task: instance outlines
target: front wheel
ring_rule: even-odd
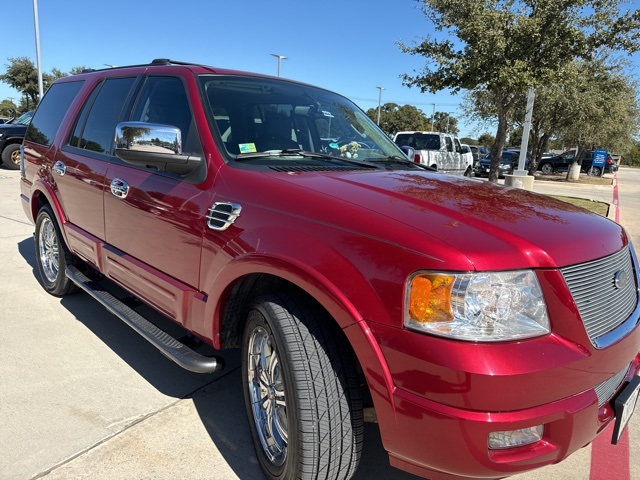
[[[362,401],[353,359],[339,332],[333,331],[328,317],[322,311],[295,297],[283,294],[273,294],[259,297],[249,311],[243,337],[242,364],[245,403],[254,445],[260,465],[267,478],[273,480],[350,479],[358,466],[363,440],[363,420]]]
[[[37,214],[35,229],[35,245],[37,266],[44,288],[51,294],[57,296],[63,296],[76,290],[75,286],[65,273],[66,268],[73,264],[73,258],[62,238],[60,230],[50,207],[45,205]]]
[[[7,168],[14,170],[18,170],[20,167],[20,144],[12,144],[6,146],[2,153],[2,161]]]
[[[552,164],[550,163],[545,163],[541,165],[540,169],[542,173],[546,175],[553,174],[554,172],[554,168]]]

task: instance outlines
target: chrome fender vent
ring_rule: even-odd
[[[223,231],[230,227],[240,215],[242,208],[240,205],[227,202],[216,202],[209,210],[207,217],[207,226],[211,229],[219,231]]]

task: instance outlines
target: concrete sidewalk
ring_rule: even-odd
[[[44,478],[48,480],[88,479],[121,480],[193,480],[262,479],[249,434],[242,395],[238,352],[225,353],[227,367],[222,374],[198,375],[180,369],[87,295],[79,294],[60,299],[48,295],[39,284],[36,268],[32,225],[26,219],[19,203],[18,173],[0,168],[0,308],[3,331],[0,342],[0,480],[21,480]],[[365,425],[365,447],[356,480],[414,480],[418,478],[390,467],[375,423]],[[592,448],[587,446],[560,464],[512,478],[520,480],[546,479],[589,480]],[[612,203],[613,188],[535,182],[534,192],[581,197]],[[631,478],[640,480],[640,413],[636,413],[630,424]],[[636,205],[621,194],[622,218],[632,226],[629,230],[636,243],[640,242],[640,229],[626,212],[627,205]],[[616,457],[617,447],[610,447],[603,455]],[[614,466],[608,478],[616,479],[620,468]],[[621,175],[621,193],[625,178]]]

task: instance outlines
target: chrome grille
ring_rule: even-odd
[[[242,209],[240,205],[227,202],[217,202],[210,208],[207,217],[207,226],[211,229],[221,231],[225,230],[231,226],[239,216]]]
[[[629,248],[628,247],[610,256],[590,262],[561,269],[563,275],[576,304],[588,335],[592,343],[601,336],[611,331],[624,322],[634,312],[638,300],[637,289],[637,280],[635,276],[632,257]],[[626,276],[626,282],[620,282],[616,280]]]
[[[598,403],[599,407],[603,406],[607,402],[609,401],[623,381],[624,380],[629,369],[629,366],[626,366],[623,370],[604,382],[596,386],[594,390],[598,398]]]

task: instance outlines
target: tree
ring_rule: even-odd
[[[483,146],[490,147],[495,141],[495,137],[488,133],[482,133],[478,138],[478,144]]]
[[[433,130],[433,131],[440,132],[450,133],[456,135],[460,132],[457,126],[458,122],[457,118],[452,116],[447,112],[435,112],[432,118],[429,119],[430,125],[433,126],[429,128]]]
[[[12,117],[17,116],[18,108],[11,100],[5,99],[0,102],[0,116]]]
[[[37,69],[32,61],[26,57],[8,58],[9,63],[4,74],[0,75],[0,81],[6,83],[21,93],[25,97],[21,100],[20,111],[34,108],[37,104],[39,100],[39,95],[38,76]],[[55,67],[50,73],[43,72],[43,89],[45,92],[56,79],[69,75]],[[78,73],[85,67],[75,67],[71,72]]]
[[[638,50],[640,34],[640,11],[619,12],[619,6],[624,3],[619,0],[418,0],[425,16],[434,23],[436,32],[444,31],[457,41],[428,36],[420,43],[413,46],[399,44],[404,53],[426,57],[426,67],[415,75],[403,74],[403,84],[434,93],[445,88],[452,91],[481,89],[489,102],[494,105],[497,122],[495,141],[491,147],[492,162],[489,177],[491,181],[497,181],[499,163],[510,125],[513,121],[514,109],[518,96],[522,97],[530,87],[537,87],[556,80],[556,72],[575,59],[591,59],[604,48],[632,53]]]
[[[386,103],[381,106],[380,117],[380,128],[386,133],[391,136],[399,131],[416,130],[427,130],[428,120],[424,113],[413,105],[406,105],[400,106],[394,103]],[[376,122],[378,117],[378,108],[372,108],[366,111],[367,116]]]

